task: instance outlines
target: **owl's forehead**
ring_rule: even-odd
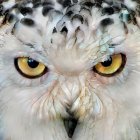
[[[2,11],[5,15],[2,21],[2,28],[6,28],[4,24],[8,23],[6,27],[10,28],[10,34],[16,37],[17,40],[24,44],[23,46],[29,46],[37,50],[45,51],[48,55],[53,56],[57,55],[62,56],[66,55],[67,56],[72,55],[69,57],[78,57],[84,54],[84,57],[88,56],[87,58],[89,59],[94,56],[104,56],[104,54],[109,54],[113,53],[113,49],[116,44],[117,46],[116,40],[119,36],[119,40],[123,40],[128,29],[124,22],[128,22],[129,18],[129,11],[124,5],[120,7],[120,3],[112,4],[104,2],[89,2],[67,1],[46,1],[42,2],[32,1],[17,2],[16,4],[11,0],[2,4]],[[124,15],[127,17],[120,17]]]

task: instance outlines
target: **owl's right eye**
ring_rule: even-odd
[[[32,79],[40,77],[45,74],[48,70],[48,69],[44,64],[37,61],[31,58],[27,57],[18,57],[20,58],[15,58],[14,64],[15,62],[15,67],[20,74],[25,77],[28,78]]]

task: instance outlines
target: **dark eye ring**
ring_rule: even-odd
[[[101,62],[94,66],[93,70],[96,74],[97,73],[102,76],[106,77],[110,77],[114,76],[119,73],[124,69],[126,62],[126,55],[125,55],[121,53],[119,54],[112,55],[108,60],[107,60],[103,62]]]
[[[27,57],[17,57],[19,58],[15,58],[14,62],[16,70],[23,76],[27,78],[32,79],[38,78],[42,76],[49,71],[48,70],[48,69],[44,64],[37,61],[31,58]]]

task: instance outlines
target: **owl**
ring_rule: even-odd
[[[1,0],[0,3],[0,140],[140,140],[140,4],[139,0]]]

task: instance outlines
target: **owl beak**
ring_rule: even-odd
[[[78,120],[72,117],[62,120],[64,121],[64,125],[67,133],[70,139],[71,138],[72,138],[73,135],[78,122]]]

